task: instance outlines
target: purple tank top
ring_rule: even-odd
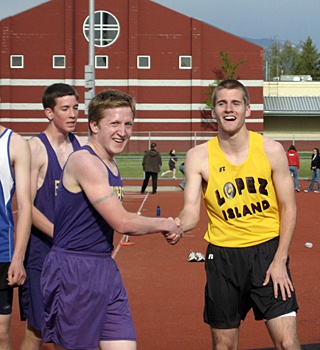
[[[44,132],[37,135],[37,136],[45,146],[48,158],[48,165],[45,178],[41,188],[38,189],[34,203],[35,207],[51,222],[53,222],[54,218],[55,199],[57,192],[57,187],[61,177],[62,169],[57,158],[56,154]],[[30,238],[26,256],[26,262],[27,266],[41,270],[45,258],[52,246],[52,239],[33,226],[32,225]],[[81,147],[74,134],[70,133],[69,136],[74,151]]]
[[[110,253],[113,249],[113,240],[114,230],[102,217],[91,204],[83,191],[76,193],[69,192],[64,186],[61,181],[58,188],[58,194],[56,200],[55,223],[53,244],[64,249],[78,251],[88,251],[102,253]],[[123,185],[119,170],[117,177],[112,173],[110,169],[106,166],[109,178],[109,183],[120,200],[123,198]],[[94,151],[88,145],[81,147],[100,159]]]

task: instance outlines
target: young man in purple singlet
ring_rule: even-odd
[[[29,350],[40,349],[42,343],[41,330],[43,303],[40,287],[40,277],[44,260],[52,245],[54,211],[57,188],[62,173],[62,169],[69,154],[87,142],[87,137],[78,137],[73,134],[75,130],[78,116],[78,93],[72,86],[62,83],[56,83],[46,88],[42,97],[42,102],[45,114],[50,122],[44,132],[37,135],[29,140],[31,151],[31,194],[33,206],[32,211],[32,225],[30,239],[27,250],[25,263],[27,272],[27,279],[20,292],[21,317],[27,320],[25,333],[19,350]]]
[[[0,349],[7,350],[12,349],[10,331],[10,326],[12,310],[13,294],[13,287],[22,285],[26,277],[26,272],[24,266],[24,261],[25,253],[30,234],[31,220],[30,166],[30,149],[26,141],[19,135],[11,130],[0,125]],[[17,217],[16,226],[14,226],[14,215],[12,206],[15,192],[17,207]]]
[[[121,234],[132,235],[141,235],[162,232],[169,243],[173,244],[180,238],[180,230],[172,218],[150,218],[127,212],[121,202],[123,194],[123,186],[120,174],[114,157],[123,151],[131,136],[135,113],[135,101],[131,96],[116,90],[108,90],[100,93],[90,101],[88,110],[90,134],[89,143],[69,156],[58,189],[54,225],[53,246],[45,261],[41,279],[41,283],[45,306],[42,332],[44,341],[55,343],[55,349],[118,350],[136,350],[136,336],[127,296],[118,267],[112,257],[114,230]]]

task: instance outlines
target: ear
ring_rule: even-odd
[[[90,128],[93,134],[97,134],[99,129],[99,128],[98,124],[94,121],[95,122],[90,122]]]
[[[46,116],[49,120],[50,122],[53,118],[53,114],[54,114],[51,108],[46,108],[45,110],[45,114]]]
[[[251,109],[249,104],[247,107],[246,105],[246,110],[245,117],[249,117],[251,114]]]

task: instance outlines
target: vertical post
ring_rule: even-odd
[[[88,91],[85,92],[85,114],[88,114],[88,105],[90,101],[95,95],[95,57],[94,34],[94,14],[95,0],[89,0],[89,44],[88,65],[85,66],[85,88],[88,88]]]

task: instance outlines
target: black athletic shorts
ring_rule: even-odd
[[[7,284],[7,273],[10,265],[10,261],[9,263],[0,263],[0,314],[5,315],[11,314],[12,312],[13,290],[13,288]]]
[[[205,291],[204,321],[213,328],[226,329],[239,327],[241,320],[244,320],[249,310],[252,308],[256,320],[268,320],[297,310],[298,308],[295,292],[292,292],[291,298],[283,301],[280,295],[277,299],[274,297],[273,284],[271,278],[267,286],[262,285],[264,281],[267,269],[272,261],[278,246],[278,237],[262,244],[251,247],[243,248],[228,248],[220,247],[209,244],[207,249],[205,266],[206,270],[207,280]],[[287,269],[289,277],[291,278],[289,268],[289,257],[287,263]]]

